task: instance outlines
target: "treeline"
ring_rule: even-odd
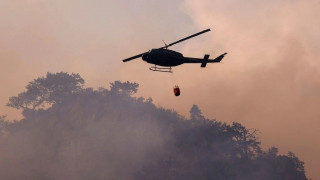
[[[229,179],[241,180],[248,179],[275,180],[306,180],[303,162],[290,152],[286,155],[278,155],[278,149],[273,147],[265,151],[261,150],[256,129],[248,129],[239,123],[235,122],[230,125],[203,116],[200,109],[195,104],[190,110],[190,118],[185,118],[174,111],[155,106],[151,98],[133,97],[132,95],[137,92],[139,85],[135,83],[114,81],[108,89],[102,87],[95,90],[91,88],[85,88],[84,81],[79,74],[62,73],[49,73],[45,76],[33,80],[26,86],[26,90],[14,97],[10,97],[7,105],[17,109],[22,109],[24,118],[18,121],[10,122],[6,121],[4,116],[0,116],[0,179],[124,179],[154,180],[175,179],[195,179],[199,180],[206,179],[224,180]]]

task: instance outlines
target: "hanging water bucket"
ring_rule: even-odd
[[[175,86],[173,90],[174,91],[174,95],[177,96],[181,95],[180,94],[180,88],[177,86]]]

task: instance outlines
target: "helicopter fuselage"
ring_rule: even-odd
[[[184,58],[182,54],[178,52],[166,49],[153,49],[143,55],[142,58],[142,59],[148,63],[166,67],[171,67],[180,65],[184,63]]]

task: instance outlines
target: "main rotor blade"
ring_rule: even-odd
[[[142,53],[138,55],[125,59],[122,61],[125,62],[130,61],[143,56],[146,52],[145,52],[143,53]]]
[[[209,31],[211,30],[209,29],[205,29],[207,30],[204,30],[200,32],[187,37],[177,41],[165,46],[160,48],[161,49],[169,47],[173,45],[181,42],[194,37],[200,35]]]

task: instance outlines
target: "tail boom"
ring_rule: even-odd
[[[209,63],[217,63],[221,62],[221,61],[227,53],[225,53],[221,55],[214,59],[209,59],[209,56],[210,55],[206,54],[203,59],[199,58],[185,57],[184,58],[183,63],[201,63],[201,66],[199,67],[206,67],[206,64]]]

